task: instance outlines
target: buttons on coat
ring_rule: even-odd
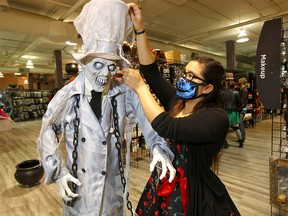
[[[85,173],[87,171],[83,168],[82,167],[82,172]]]
[[[105,145],[108,143],[106,141],[102,141],[102,144]]]
[[[104,171],[101,172],[102,175],[106,175],[106,172]]]
[[[80,139],[82,140],[80,141],[85,142],[86,140],[86,138],[84,137]]]

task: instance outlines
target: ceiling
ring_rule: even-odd
[[[149,38],[153,46],[164,50],[175,49],[183,50],[187,48],[192,49],[191,53],[203,53],[225,59],[227,41],[235,41],[242,25],[245,29],[250,40],[244,43],[235,43],[235,61],[238,62],[237,67],[254,65],[258,40],[264,21],[275,18],[283,17],[283,37],[288,39],[288,0],[200,0],[138,0],[137,3],[141,5]],[[7,0],[8,8],[4,0],[0,0],[0,71],[5,73],[24,72],[50,74],[55,73],[54,50],[61,50],[63,70],[65,73],[65,64],[74,62],[70,53],[77,51],[81,46],[81,42],[73,25],[73,21],[81,11],[83,6],[89,0]],[[25,66],[28,59],[32,60],[35,68],[27,70]],[[71,46],[66,45],[66,41],[75,42],[79,45]],[[125,0],[126,3],[134,1]]]

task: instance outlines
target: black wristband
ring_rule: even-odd
[[[145,26],[144,28],[143,26],[143,30],[139,32],[138,33],[135,29],[134,31],[136,35],[140,35],[146,32]]]

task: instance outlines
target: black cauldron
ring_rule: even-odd
[[[74,63],[68,63],[67,65],[66,63],[65,71],[70,75],[76,75],[79,71],[78,64]]]
[[[42,164],[39,160],[34,159],[32,160],[27,160],[17,164],[16,167],[16,171],[14,175],[14,176],[17,181],[17,182],[26,187],[31,187],[37,185],[43,176],[44,174],[44,170]]]

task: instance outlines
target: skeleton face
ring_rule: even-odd
[[[108,60],[100,58],[96,58],[89,62],[86,66],[86,73],[85,75],[88,80],[96,92],[103,92],[105,88],[109,85],[110,78],[115,75],[116,71],[116,63],[113,61]]]

